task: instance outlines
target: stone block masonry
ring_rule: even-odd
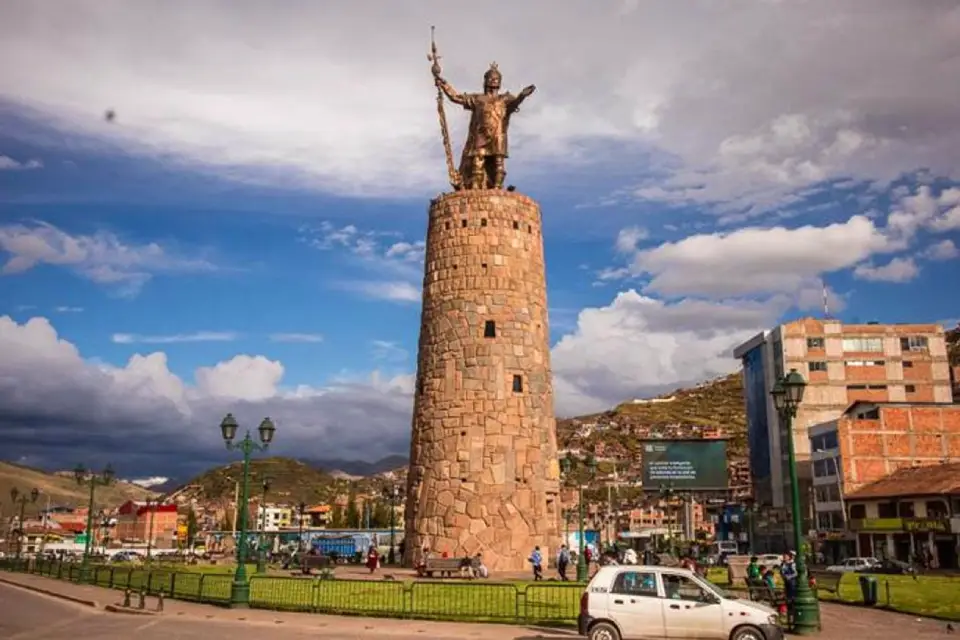
[[[550,358],[544,258],[539,204],[525,195],[501,190],[472,190],[441,195],[431,203],[426,244],[425,268],[405,526],[405,561],[411,562],[422,545],[454,557],[482,553],[490,571],[523,571],[534,545],[551,554],[559,543],[559,473]]]

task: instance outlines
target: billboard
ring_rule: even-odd
[[[643,442],[642,449],[643,486],[647,490],[657,490],[662,485],[678,490],[718,490],[727,488],[727,471],[726,440],[702,439],[700,440],[660,440]]]

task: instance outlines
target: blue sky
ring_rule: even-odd
[[[0,422],[11,434],[13,458],[49,466],[72,463],[78,441],[89,464],[112,458],[127,474],[172,475],[222,460],[214,428],[225,409],[235,410],[252,425],[267,413],[280,417],[279,453],[371,459],[406,451],[419,315],[418,298],[427,202],[445,187],[433,92],[417,33],[435,11],[448,78],[462,90],[473,90],[491,57],[500,60],[508,89],[536,81],[539,90],[512,123],[508,181],[540,201],[544,215],[557,413],[575,415],[735,370],[730,347],[781,319],[820,312],[825,287],[833,314],[849,321],[957,321],[960,306],[949,292],[960,271],[960,138],[957,105],[956,9],[881,2],[868,15],[847,7],[822,24],[815,6],[787,7],[756,0],[725,13],[701,2],[680,18],[669,3],[615,3],[589,16],[571,6],[545,15],[517,10],[515,35],[484,16],[438,4],[388,16],[295,3],[281,13],[211,1],[162,10],[159,5],[76,2],[57,23],[43,6],[13,2],[0,9],[0,55],[33,63],[0,69],[0,340],[3,351]],[[914,50],[892,53],[881,45],[921,30],[927,34]],[[456,150],[463,141],[464,115],[448,107]]]

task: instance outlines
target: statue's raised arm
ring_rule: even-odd
[[[465,107],[468,108],[469,101],[468,96],[460,93],[447,81],[439,75],[435,75],[435,81],[436,85],[450,101]]]
[[[508,111],[511,113],[516,112],[526,98],[533,94],[536,90],[536,85],[530,85],[526,87],[515,97],[508,104]]]

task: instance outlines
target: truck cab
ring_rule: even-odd
[[[607,566],[599,569],[582,594],[578,622],[579,634],[593,640],[644,640],[680,638],[691,640],[782,640],[783,634],[777,615],[772,609],[759,603],[733,598],[689,570],[656,566]]]

